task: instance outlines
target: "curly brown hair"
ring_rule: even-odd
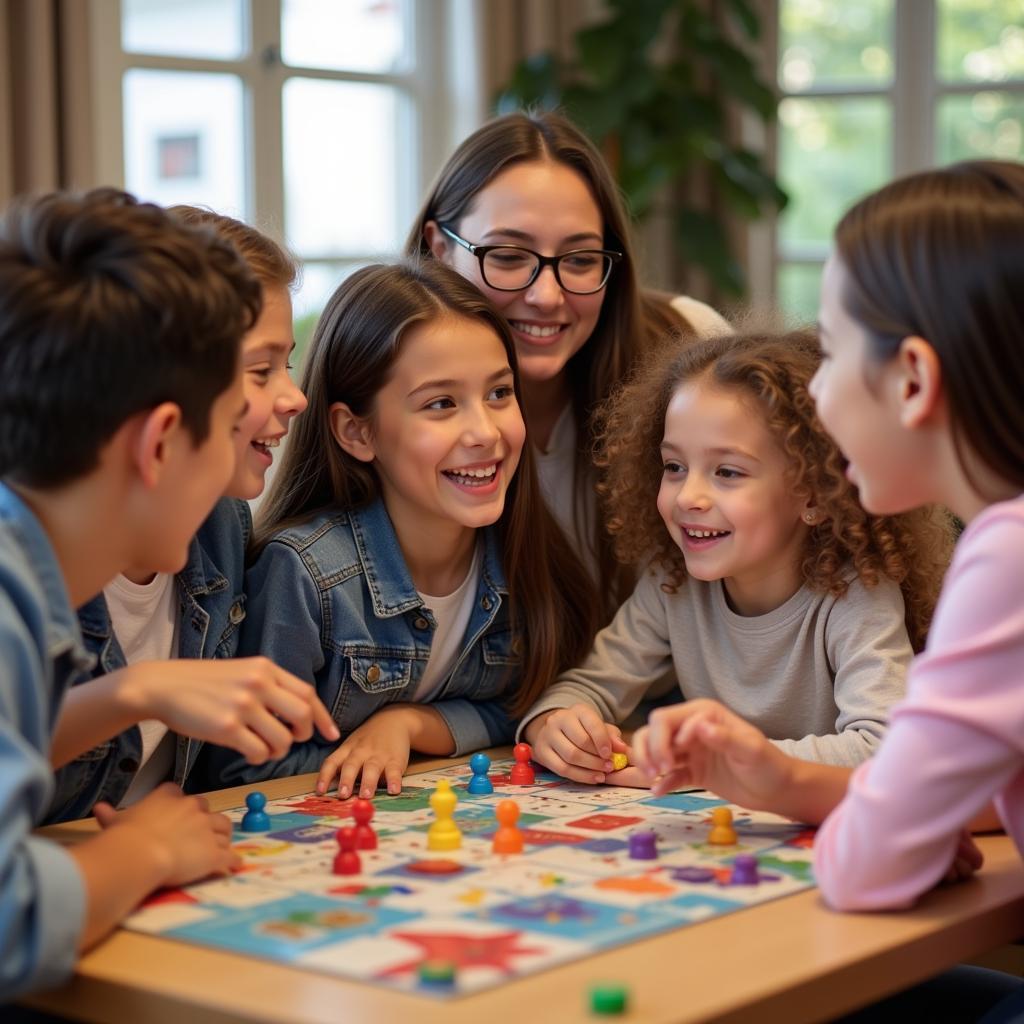
[[[734,390],[755,400],[790,464],[790,487],[798,497],[812,499],[819,516],[809,530],[800,569],[803,580],[811,588],[840,597],[849,587],[851,567],[866,587],[888,578],[900,585],[904,597],[908,632],[915,651],[922,650],[955,537],[953,518],[943,509],[924,508],[893,516],[870,516],[859,503],[857,491],[844,474],[844,457],[819,422],[808,386],[821,360],[815,332],[806,330],[779,334],[734,335],[666,346],[653,353],[598,412],[599,463],[605,474],[600,488],[617,558],[629,565],[645,564],[666,571],[662,589],[674,594],[687,576],[683,556],[666,529],[656,506],[664,466],[660,450],[667,406],[681,383],[702,378],[717,389]]]

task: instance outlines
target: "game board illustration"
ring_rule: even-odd
[[[646,790],[575,784],[537,768],[534,785],[513,785],[509,779],[510,762],[497,762],[490,773],[494,794],[477,796],[467,791],[471,770],[463,765],[406,777],[402,794],[374,798],[377,849],[359,851],[360,874],[344,876],[333,873],[339,828],[353,825],[352,802],[310,794],[267,802],[270,829],[256,833],[239,830],[245,807],[228,812],[235,823],[234,846],[245,862],[232,876],[156,893],[124,923],[129,929],[443,998],[472,992],[621,944],[696,923],[812,887],[810,831],[776,816],[732,808],[735,845],[709,845],[713,808],[728,806],[705,791],[654,797]],[[436,820],[428,799],[444,778],[458,798],[453,820],[462,832],[461,848],[439,853],[427,849],[427,829]],[[518,803],[523,853],[494,854],[495,806],[509,797]],[[656,833],[656,859],[631,859],[629,836],[642,830]],[[757,855],[757,884],[736,884],[734,861]],[[446,985],[430,985],[423,967],[439,962],[455,967]]]

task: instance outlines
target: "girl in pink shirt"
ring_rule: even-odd
[[[980,867],[981,857],[966,830],[999,821],[1024,851],[1024,406],[1024,164],[988,161],[966,163],[897,180],[854,206],[837,227],[834,251],[825,269],[819,324],[823,363],[810,386],[820,419],[848,459],[847,472],[868,512],[891,515],[928,503],[943,503],[967,524],[945,581],[925,649],[910,669],[907,698],[892,715],[890,730],[873,758],[853,771],[787,757],[752,726],[713,701],[696,701],[656,710],[634,740],[633,758],[654,780],[655,793],[690,784],[706,787],[737,803],[821,825],[815,846],[815,874],[826,902],[840,910],[904,908],[945,877],[963,877]]]

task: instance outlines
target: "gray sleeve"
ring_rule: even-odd
[[[519,740],[530,720],[547,711],[583,703],[591,705],[606,722],[618,723],[624,720],[642,699],[651,685],[658,681],[671,666],[671,652],[664,593],[660,591],[661,577],[645,572],[610,624],[597,635],[590,653],[582,665],[564,673],[546,690],[521,721],[515,737]]]
[[[905,623],[904,601],[899,586],[885,579],[869,589],[858,580],[852,583],[846,595],[835,601],[831,609],[825,633],[828,660],[834,672],[834,697],[838,712],[834,734],[774,742],[786,753],[808,761],[854,767],[873,756],[887,729],[891,709],[905,694],[907,673],[913,654]]]

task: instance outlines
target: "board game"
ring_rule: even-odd
[[[534,785],[513,785],[508,775],[513,762],[497,762],[489,774],[495,792],[487,796],[469,793],[470,767],[460,765],[406,777],[401,795],[377,795],[372,824],[378,838],[376,850],[361,850],[359,875],[334,875],[338,828],[352,824],[352,801],[310,794],[267,802],[270,829],[254,833],[239,830],[245,807],[228,812],[235,824],[234,845],[244,863],[233,875],[155,894],[124,923],[128,929],[442,998],[473,992],[616,946],[762,903],[812,886],[810,830],[776,816],[731,808],[737,841],[733,846],[708,843],[713,808],[728,805],[705,792],[674,793],[658,798],[646,790],[576,784],[537,768]],[[462,833],[461,848],[439,854],[427,849],[427,831],[436,818],[428,800],[443,778],[459,798],[453,819]],[[523,853],[494,854],[495,806],[509,797],[519,805]],[[657,836],[656,860],[631,859],[629,835],[651,829]],[[759,879],[756,884],[736,884],[732,867],[737,855],[757,856]],[[425,982],[423,966],[441,961],[456,968],[443,986]]]

